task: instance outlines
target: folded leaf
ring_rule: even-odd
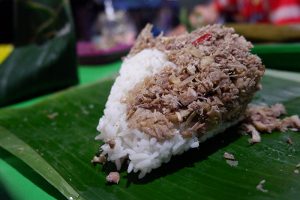
[[[16,22],[15,26],[16,28],[15,43],[16,47],[9,57],[0,66],[0,106],[9,104],[70,86],[78,83],[77,70],[77,65],[75,49],[75,39],[72,20],[69,10],[69,5],[64,0],[46,1],[41,1],[29,0],[25,1],[17,0],[15,3],[16,14],[15,18]]]

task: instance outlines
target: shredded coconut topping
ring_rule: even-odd
[[[193,135],[203,135],[217,124],[237,120],[242,116],[255,91],[259,90],[259,82],[264,72],[264,67],[258,57],[250,53],[251,43],[247,42],[244,37],[235,34],[233,28],[225,28],[218,25],[208,26],[197,30],[189,34],[185,34],[178,37],[165,37],[161,36],[154,38],[151,33],[151,26],[149,25],[141,33],[135,45],[132,49],[129,56],[134,55],[145,48],[156,48],[166,53],[168,60],[176,65],[176,67],[166,67],[161,71],[151,76],[149,76],[142,82],[137,84],[134,89],[130,91],[126,98],[127,108],[127,115],[129,126],[140,130],[160,140],[168,139],[173,136],[173,128],[181,130],[180,133],[183,137],[190,137]]]
[[[275,130],[278,130],[284,132],[289,129],[296,130],[300,130],[300,120],[298,115],[295,115],[281,119],[279,117],[286,113],[285,107],[281,104],[275,104],[271,106],[266,105],[256,106],[249,106],[245,113],[245,120],[243,126],[245,131],[252,134],[252,139],[249,140],[250,143],[257,143],[261,141],[260,134],[266,132],[270,133]],[[292,143],[291,138],[288,142]]]

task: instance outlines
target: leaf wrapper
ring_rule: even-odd
[[[75,49],[75,39],[72,21],[69,8],[68,1],[59,0],[51,1],[37,1],[31,0],[25,1],[17,0],[15,3],[15,28],[15,42],[16,48],[0,67],[0,106],[2,106],[43,94],[67,87],[78,83],[76,54]]]

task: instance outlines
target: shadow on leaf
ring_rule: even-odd
[[[138,179],[138,173],[130,173],[125,176],[127,180],[126,186],[128,187],[132,184],[146,184],[155,180],[159,178],[167,176],[174,173],[183,168],[188,167],[193,167],[195,163],[200,162],[208,158],[208,156],[214,153],[220,149],[228,145],[240,137],[241,135],[237,131],[235,126],[222,133],[214,137],[209,139],[203,143],[201,143],[199,147],[195,149],[191,149],[181,155],[173,156],[169,162],[163,164],[158,168],[153,170],[142,179]],[[107,174],[112,171],[116,171],[115,163],[109,162],[102,166],[102,171]],[[120,173],[127,173],[127,169],[128,165],[123,163]]]

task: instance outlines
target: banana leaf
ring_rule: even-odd
[[[270,24],[246,24],[230,23],[225,26],[233,27],[237,33],[238,33],[256,44],[253,49],[252,48],[252,52],[260,57],[267,68],[277,69],[300,72],[299,58],[300,52],[300,29],[298,25],[293,25],[278,26]],[[257,44],[258,43],[265,43],[263,44]]]
[[[227,23],[226,26],[233,27],[237,33],[244,36],[244,37],[253,42],[263,42],[265,43],[270,42],[293,42],[300,41],[300,32],[299,25],[281,25],[281,26],[270,24],[253,24],[233,23]]]
[[[15,39],[14,44],[16,47],[8,58],[0,66],[0,106],[7,105],[19,101],[67,87],[78,83],[76,54],[75,49],[75,38],[73,24],[70,13],[68,1],[62,0],[44,1],[38,0],[17,0],[14,2],[15,8],[14,18],[15,24]]]
[[[237,129],[233,128],[201,144],[198,149],[194,149],[174,158],[168,163],[155,170],[143,179],[139,180],[136,174],[126,174],[125,166],[121,173],[121,182],[117,185],[110,185],[105,182],[105,177],[109,171],[113,169],[113,165],[93,167],[90,162],[99,145],[94,139],[96,132],[95,128],[103,111],[113,79],[84,86],[80,86],[48,97],[43,101],[24,108],[10,108],[0,110],[0,144],[2,149],[11,153],[23,161],[51,184],[68,199],[298,199],[300,195],[300,189],[299,174],[295,173],[296,166],[300,161],[300,132],[275,132],[262,136],[262,142],[255,145],[249,145],[247,136],[239,135]],[[268,71],[262,82],[263,88],[254,98],[253,103],[263,103],[272,104],[280,102],[285,105],[289,114],[300,114],[300,88],[299,75],[294,75],[293,80],[285,77],[280,78],[280,72]],[[229,152],[234,154],[239,163],[236,167],[228,165],[223,157],[224,152]],[[268,192],[262,192],[255,188],[262,180],[266,180],[264,187]],[[286,142],[288,137],[293,141],[292,145]]]
[[[300,72],[299,56],[300,54],[300,43],[279,43],[275,44],[256,44],[252,50],[252,53],[256,54],[260,57],[267,68],[278,69],[290,71],[295,71]]]

